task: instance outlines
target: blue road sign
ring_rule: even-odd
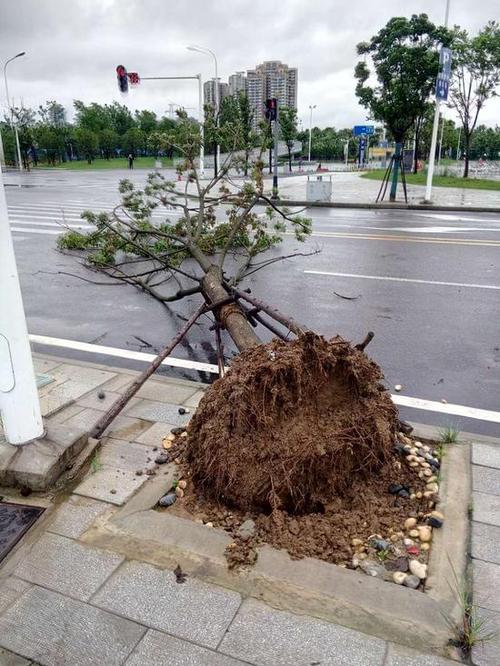
[[[373,135],[374,133],[374,126],[360,125],[358,125],[353,127],[353,136],[368,135]]]
[[[448,97],[449,87],[449,83],[448,79],[442,78],[439,75],[436,81],[435,95],[437,100],[447,101]]]
[[[446,47],[442,47],[440,51],[440,73],[441,77],[446,79],[449,81],[451,74],[452,53],[451,49]]]

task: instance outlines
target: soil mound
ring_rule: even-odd
[[[204,396],[189,426],[185,459],[188,464],[194,484],[206,497],[243,510],[272,511],[283,510],[291,514],[322,513],[356,481],[368,480],[392,463],[397,424],[397,411],[381,382],[383,375],[379,366],[341,337],[328,340],[313,333],[308,333],[293,342],[275,341],[245,351],[237,357],[225,377],[216,381]]]

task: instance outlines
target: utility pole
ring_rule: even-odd
[[[312,134],[312,116],[313,110],[318,105],[309,105],[310,113],[309,134],[308,158],[309,165],[311,161],[311,156]]]
[[[14,135],[15,139],[16,146],[18,167],[19,171],[23,170],[22,158],[21,155],[19,138],[17,126],[14,125],[13,113],[13,109],[10,100],[9,92],[8,88],[7,71],[7,65],[11,62],[16,59],[24,56],[25,52],[24,51],[17,54],[11,58],[6,61],[3,68],[4,72],[4,78],[5,88],[6,92],[7,104],[9,111],[10,125]],[[2,151],[3,153],[3,146]]]
[[[16,264],[3,183],[3,178],[0,169],[0,347],[0,411],[5,435],[8,442],[13,445],[20,445],[42,436],[44,432],[36,381]]]
[[[279,101],[276,97],[275,104],[275,113],[273,130],[274,154],[273,182],[272,195],[272,199],[278,199],[278,152],[279,130]]]
[[[434,170],[436,148],[440,111],[440,99],[436,94],[435,106],[435,110],[433,126],[427,176],[425,197],[424,201],[427,203],[431,203],[432,189],[432,182]],[[444,28],[448,26],[450,4],[450,0],[446,0]],[[436,93],[437,91],[437,85],[436,87]]]

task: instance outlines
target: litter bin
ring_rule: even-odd
[[[162,161],[160,160],[155,160],[155,168],[157,169],[161,169],[162,167]]]
[[[326,176],[319,175],[317,176],[308,176],[306,197],[307,201],[327,202],[331,201],[332,193],[332,183],[331,176],[326,177]]]

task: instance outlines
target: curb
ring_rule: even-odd
[[[278,199],[275,203],[281,206],[293,206],[311,208],[315,207],[322,208],[366,209],[387,210],[409,210],[463,212],[500,213],[500,207],[461,206],[424,204],[406,204],[401,202],[389,203],[390,202],[374,203],[338,202],[319,202],[299,200]]]

